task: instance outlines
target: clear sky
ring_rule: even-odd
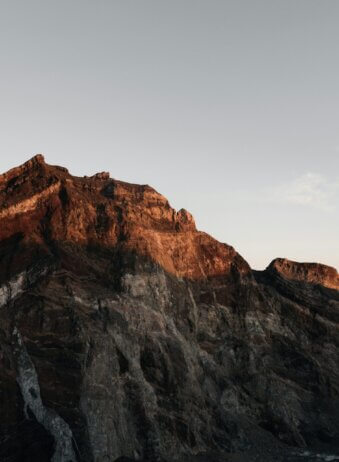
[[[167,197],[175,208],[184,207],[193,213],[199,228],[232,245],[256,268],[264,268],[274,257],[285,257],[301,261],[317,261],[339,267],[339,0],[8,0],[0,0],[0,170],[4,171],[23,162],[37,153],[43,152],[48,163],[66,166],[73,174],[82,175],[108,170],[115,179],[150,184]]]

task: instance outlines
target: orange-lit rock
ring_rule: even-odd
[[[166,198],[147,185],[134,185],[111,179],[108,173],[100,173],[90,177],[81,178],[71,176],[66,169],[47,165],[42,155],[38,155],[23,165],[0,177],[0,217],[2,224],[0,231],[0,239],[4,239],[14,233],[23,233],[24,242],[33,241],[42,242],[47,232],[50,239],[57,241],[67,241],[85,245],[89,243],[109,246],[118,246],[130,251],[135,251],[150,258],[161,265],[165,270],[177,276],[192,278],[204,278],[217,275],[227,275],[232,269],[244,275],[250,271],[249,266],[231,247],[221,243],[204,233],[197,231],[192,215],[183,208],[178,212],[171,208]]]
[[[149,186],[128,184],[111,178],[106,172],[83,178],[72,176],[65,168],[48,165],[39,154],[23,165],[0,176],[0,461],[7,462],[96,462],[134,460],[149,462],[223,462],[227,460],[294,462],[322,460],[333,460],[334,454],[339,454],[339,301],[338,276],[334,269],[319,264],[302,264],[278,258],[263,272],[252,271],[244,259],[231,247],[196,229],[193,217],[185,209],[175,211],[164,197]]]
[[[339,276],[335,268],[317,263],[300,263],[292,261],[286,259],[278,258],[271,263],[269,267],[269,271],[274,271],[286,278],[292,280],[310,283],[313,284],[318,284],[330,288],[339,290]]]

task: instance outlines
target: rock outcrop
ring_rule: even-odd
[[[333,289],[339,290],[339,276],[335,268],[317,263],[299,263],[285,259],[279,258],[273,261],[266,270],[272,273],[275,273],[289,280],[299,281],[310,284],[319,285]]]
[[[316,264],[303,264],[277,259],[263,272],[252,271],[244,259],[231,247],[196,229],[193,217],[186,210],[174,211],[164,197],[147,185],[134,185],[112,179],[106,172],[83,178],[71,176],[66,169],[47,165],[40,155],[0,177],[0,460],[5,462],[30,461],[91,462],[125,460],[163,461],[213,461],[334,460],[339,451],[339,283],[336,269]]]

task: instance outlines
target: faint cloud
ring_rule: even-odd
[[[314,173],[306,173],[289,182],[284,183],[276,186],[269,191],[270,195],[268,201],[278,203],[292,204],[316,208],[325,211],[333,211],[337,205],[339,190],[339,181],[332,182],[322,175]]]

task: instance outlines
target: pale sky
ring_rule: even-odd
[[[0,172],[4,171],[23,162],[37,153],[43,152],[48,163],[66,166],[72,174],[83,175],[108,170],[115,179],[150,184],[167,197],[174,208],[187,208],[195,217],[198,228],[235,247],[253,268],[262,269],[275,257],[284,257],[300,261],[316,261],[339,267],[339,0],[15,0],[0,0]]]

